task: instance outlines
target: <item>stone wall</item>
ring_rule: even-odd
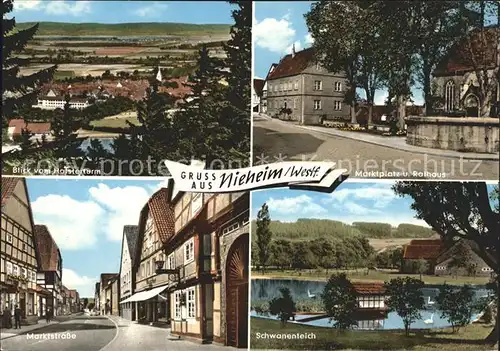
[[[439,117],[419,117],[411,116],[406,119],[407,127],[407,144],[418,146],[440,149],[453,150],[463,152],[490,153],[495,153],[499,152],[499,118],[479,118],[475,117],[463,118]]]

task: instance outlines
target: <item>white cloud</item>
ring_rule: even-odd
[[[100,230],[100,222],[104,213],[103,209],[97,204],[91,201],[77,201],[66,195],[62,195],[49,194],[49,195],[38,197],[32,204],[32,208],[36,224],[45,224],[48,228],[57,244],[60,249],[76,250],[92,246],[97,240],[97,234]]]
[[[378,90],[376,93],[374,100],[374,104],[377,105],[385,105],[385,102],[388,97],[388,91],[386,90]]]
[[[13,4],[14,11],[32,10],[36,10],[40,9],[41,5],[42,5],[40,0],[15,0]]]
[[[389,185],[382,184],[373,186],[354,188],[346,188],[334,191],[327,200],[328,202],[333,201],[345,206],[347,202],[355,202],[358,206],[348,205],[353,211],[354,214],[359,208],[359,201],[369,201],[371,204],[370,210],[380,211],[390,204],[397,196]]]
[[[62,281],[64,285],[69,289],[76,289],[81,297],[94,297],[95,282],[99,279],[96,277],[92,277],[82,276],[78,275],[78,273],[71,269],[63,268],[62,273]]]
[[[144,188],[137,186],[130,186],[110,188],[108,185],[101,183],[96,186],[89,189],[89,193],[92,199],[96,201],[106,212],[106,220],[104,225],[104,229],[107,239],[119,241],[122,239],[124,225],[134,225],[138,223],[140,211],[150,197],[150,193]]]
[[[155,2],[151,4],[140,8],[134,11],[134,15],[135,14],[141,17],[157,17],[161,15],[168,7],[168,6],[169,5],[156,2]]]
[[[314,39],[310,33],[309,33],[305,35],[304,42],[306,46],[309,46],[313,44],[314,43]]]
[[[306,195],[301,195],[296,197],[289,197],[278,199],[271,198],[266,202],[271,212],[276,213],[291,215],[295,214],[298,215],[314,215],[327,213],[327,210],[320,205],[314,202],[312,198]]]
[[[91,6],[90,1],[76,1],[72,2],[60,1],[51,1],[46,5],[45,10],[46,14],[59,15],[63,16],[70,15],[76,17],[86,14],[91,13]]]
[[[288,14],[279,19],[273,18],[266,18],[261,21],[255,20],[255,24],[253,27],[253,31],[256,45],[260,47],[276,53],[283,53],[290,47],[293,42],[296,32],[292,27],[292,23],[290,21],[290,15]]]

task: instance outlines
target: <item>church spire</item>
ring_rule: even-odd
[[[292,59],[294,57],[296,53],[295,48],[295,41],[292,45]]]

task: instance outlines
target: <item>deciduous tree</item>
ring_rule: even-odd
[[[334,321],[333,326],[335,328],[344,330],[357,325],[357,322],[354,315],[358,308],[357,299],[357,295],[353,285],[347,278],[345,274],[341,273],[342,274],[333,274],[329,279],[323,290],[322,298],[326,313]]]
[[[266,203],[264,203],[259,211],[257,215],[257,219],[256,223],[257,227],[256,232],[256,236],[257,238],[256,243],[258,247],[259,259],[259,264],[261,267],[263,274],[268,263],[270,255],[270,245],[272,237],[272,233],[269,227],[270,221],[271,221],[268,207]]]

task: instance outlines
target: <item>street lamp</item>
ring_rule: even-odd
[[[169,275],[169,279],[179,283],[180,280],[180,272],[179,268],[173,269],[163,269],[164,263],[165,262],[161,260],[157,260],[156,262],[155,260],[156,270],[156,274],[167,274]]]

